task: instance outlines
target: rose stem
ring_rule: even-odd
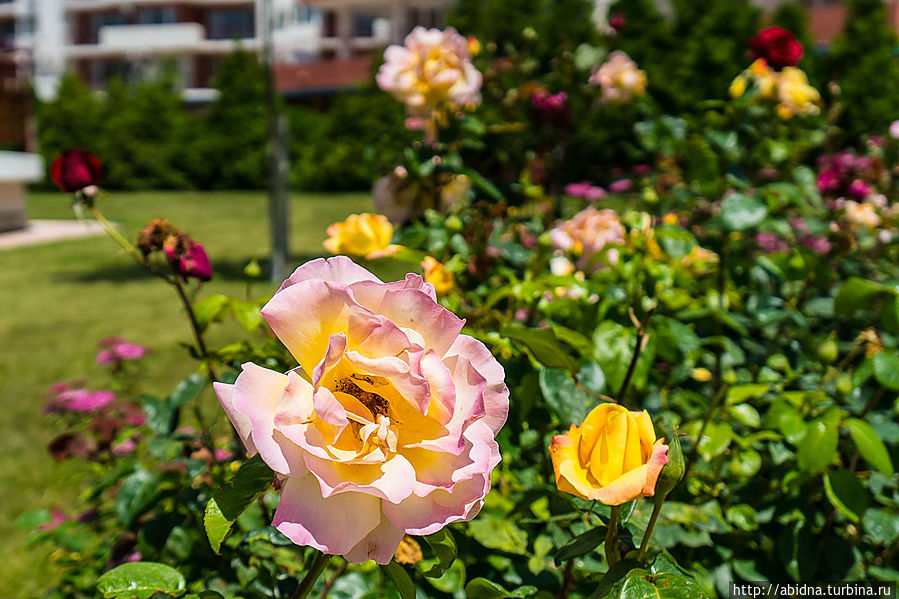
[[[341,564],[328,581],[327,581],[325,586],[320,595],[320,599],[327,599],[327,595],[340,576],[345,572],[348,566],[348,562],[344,559]]]
[[[291,599],[304,599],[308,596],[317,580],[326,567],[329,561],[331,556],[320,552],[316,550],[317,555],[310,569],[300,583],[298,587],[291,597]]]
[[[655,306],[649,310],[642,323],[637,323],[636,332],[636,339],[634,351],[624,380],[616,396],[617,403],[621,402],[628,388],[633,375],[642,350],[643,341],[646,334],[646,328],[655,311]]]
[[[644,534],[636,558],[639,562],[643,556],[651,537],[655,525],[663,504],[663,502],[656,502],[654,505],[653,511]]]
[[[609,523],[604,543],[605,554],[609,567],[613,566],[618,560],[618,550],[617,546],[618,538],[618,533],[617,531],[620,506],[611,506],[609,518]]]

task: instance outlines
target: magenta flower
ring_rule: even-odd
[[[124,361],[141,359],[147,354],[148,349],[138,344],[128,342],[118,337],[113,337],[102,340],[98,345],[106,348],[99,352],[96,357],[96,363],[103,365],[117,365]]]
[[[623,193],[628,191],[632,189],[634,183],[629,179],[620,179],[613,182],[609,185],[609,191],[616,193]]]
[[[570,108],[568,102],[568,97],[566,93],[562,92],[555,94],[550,94],[546,89],[541,89],[534,93],[531,99],[533,108],[539,120],[546,123],[561,127],[567,126],[570,115]]]
[[[644,164],[637,164],[639,165],[634,165],[632,169],[635,175],[640,176],[644,176],[649,175],[652,169],[650,165]]]
[[[765,232],[761,232],[756,235],[755,240],[758,246],[767,254],[778,252],[786,252],[789,248],[785,241],[778,235],[774,233]]]
[[[832,245],[825,236],[807,235],[800,239],[800,243],[809,248],[816,254],[820,255],[824,255],[830,252]]]
[[[133,453],[137,447],[137,443],[132,439],[127,439],[115,445],[111,448],[111,452],[116,456],[121,457]]]
[[[179,275],[185,278],[196,278],[202,281],[209,281],[213,275],[213,268],[203,245],[184,235],[170,237],[163,246],[163,250],[168,258],[172,269]]]
[[[565,186],[565,194],[575,197],[580,197],[592,201],[603,199],[607,195],[605,190],[601,187],[586,182],[574,183]]]
[[[85,389],[69,389],[58,394],[47,406],[47,411],[90,412],[101,409],[115,400],[116,396],[114,392],[108,390],[92,391]]]
[[[64,512],[56,509],[52,511],[51,521],[40,524],[37,528],[40,530],[52,530],[58,528],[61,524],[69,519]]]
[[[870,185],[861,179],[855,179],[849,184],[848,191],[849,195],[859,199],[863,199],[869,195],[871,191]]]

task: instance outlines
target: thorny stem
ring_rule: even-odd
[[[656,308],[652,307],[647,313],[642,322],[635,322],[636,328],[636,341],[634,351],[624,380],[616,396],[615,403],[620,403],[624,397],[634,373],[638,361],[643,348],[643,342],[646,336],[646,328],[654,313]]]
[[[618,525],[620,506],[611,506],[609,518],[609,522],[607,532],[604,543],[604,548],[607,561],[609,568],[618,562]]]
[[[306,575],[300,582],[298,587],[291,597],[291,599],[305,599],[312,590],[315,583],[328,564],[331,556],[317,551],[317,554],[313,563]]]

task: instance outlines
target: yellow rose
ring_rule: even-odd
[[[598,406],[589,413],[580,427],[572,425],[567,434],[554,436],[550,450],[557,486],[560,490],[588,500],[597,500],[607,505],[619,505],[638,498],[653,496],[658,475],[668,461],[668,446],[656,437],[650,417],[646,411],[632,412],[617,404],[607,403]]]
[[[399,247],[389,244],[393,234],[393,226],[384,215],[365,213],[351,215],[343,222],[334,223],[328,227],[327,232],[329,237],[323,244],[326,249],[335,254],[345,254],[364,257],[368,259],[373,259],[393,255]]]
[[[747,81],[745,77],[741,74],[736,77],[732,82],[729,88],[729,93],[732,98],[738,98],[742,96],[745,92],[747,87]]]
[[[450,291],[454,286],[454,278],[452,273],[444,267],[444,265],[432,257],[426,256],[421,264],[425,281],[433,285],[438,295],[444,295]]]

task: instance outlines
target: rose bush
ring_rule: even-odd
[[[345,257],[312,261],[298,268],[261,311],[263,316],[303,369],[282,374],[247,363],[233,385],[216,383],[216,393],[250,453],[257,452],[284,482],[273,524],[292,541],[358,562],[371,559],[388,564],[405,533],[427,535],[450,523],[471,519],[480,509],[490,486],[490,473],[501,458],[494,438],[506,419],[509,398],[501,367],[481,342],[460,333],[463,322],[437,303],[433,286],[414,274],[397,283],[384,283]]]

